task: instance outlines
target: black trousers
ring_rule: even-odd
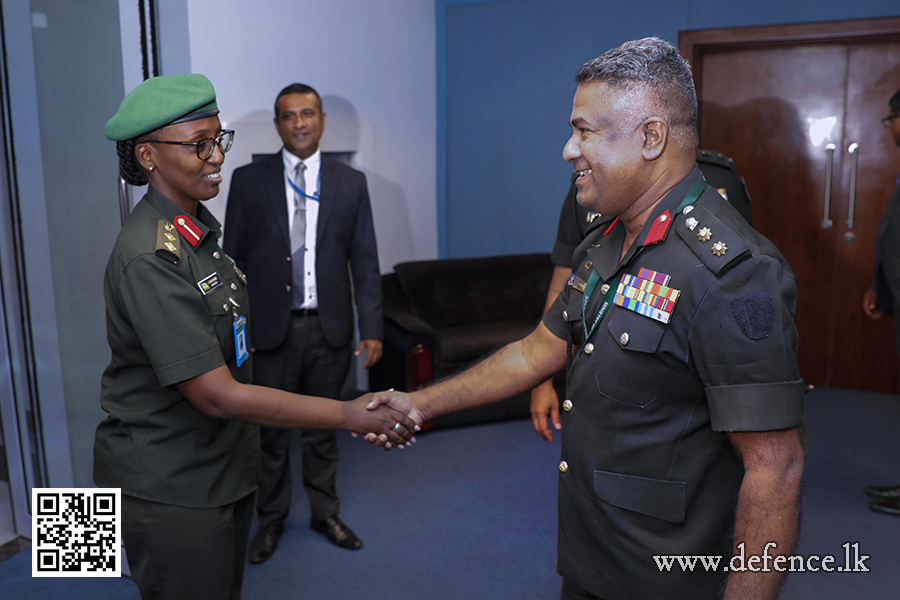
[[[603,600],[598,596],[594,595],[565,579],[563,579],[560,600]]]
[[[283,343],[273,350],[254,352],[253,383],[296,393],[337,399],[349,370],[351,347],[334,348],[327,343],[318,316],[293,313],[289,323],[289,330]],[[284,520],[289,512],[292,499],[292,482],[289,443],[293,430],[265,427],[261,427],[261,468],[257,501],[257,509],[260,527]],[[335,430],[301,429],[303,483],[314,519],[321,520],[339,513],[339,501],[335,484],[338,460],[338,444]]]
[[[122,494],[122,532],[132,577],[137,584],[143,600],[240,600],[248,541],[253,512],[254,493],[251,493],[234,503],[220,507],[205,509],[188,508],[146,501]]]

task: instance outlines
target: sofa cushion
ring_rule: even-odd
[[[506,321],[448,328],[438,330],[442,361],[449,362],[473,362],[509,343],[522,339],[531,333],[538,324],[538,318],[521,321]]]
[[[552,269],[548,254],[527,254],[479,258],[453,259],[400,263],[393,268],[397,279],[409,302],[421,318],[436,329],[506,321],[533,321],[535,326],[541,315]]]

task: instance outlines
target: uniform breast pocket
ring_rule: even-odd
[[[225,286],[224,286],[207,294],[204,298],[210,315],[210,319],[226,361],[234,354],[233,329],[233,314],[231,304]]]
[[[667,325],[615,305],[611,310],[604,327],[607,337],[604,341],[600,367],[595,374],[596,385],[600,394],[615,402],[643,409],[656,399],[662,384],[660,380],[660,360],[655,355]]]

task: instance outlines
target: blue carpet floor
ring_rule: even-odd
[[[300,489],[278,551],[267,563],[247,566],[243,599],[248,600],[292,599],[323,600],[363,597],[372,600],[404,597],[416,600],[506,600],[558,598],[560,579],[556,572],[556,488],[559,443],[540,440],[526,420],[439,430],[422,434],[414,448],[383,453],[342,433],[339,481],[343,517],[366,542],[359,552],[342,551],[308,529],[309,510]],[[868,573],[793,573],[781,597],[786,600],[894,599],[900,575],[900,519],[869,512],[862,488],[867,484],[900,484],[900,403],[895,396],[817,389],[808,395],[806,415],[810,431],[810,455],[806,470],[802,533],[797,554],[835,555],[841,565],[845,543],[858,543],[861,554],[867,555]],[[0,563],[0,598],[31,599],[138,599],[137,589],[129,579],[32,579],[29,550]]]

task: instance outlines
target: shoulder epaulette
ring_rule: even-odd
[[[715,150],[706,150],[702,149],[697,151],[697,162],[703,162],[720,166],[737,171],[734,160]]]
[[[180,240],[175,230],[175,226],[164,219],[159,219],[158,224],[156,250],[157,255],[175,264],[179,263],[181,259],[181,253]]]
[[[701,198],[700,202],[689,206],[675,216],[673,228],[689,247],[714,274],[718,275],[728,265],[750,250],[743,238],[731,227],[720,220],[704,206]]]

